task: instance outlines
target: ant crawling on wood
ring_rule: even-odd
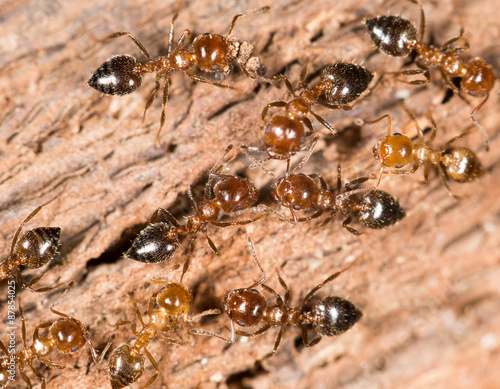
[[[146,325],[136,302],[134,302],[135,313],[142,326],[141,331],[137,330],[136,321],[120,320],[115,326],[130,325],[136,338],[132,346],[123,345],[114,350],[109,359],[108,373],[113,389],[123,388],[137,381],[143,373],[145,368],[145,358],[147,357],[155,369],[155,373],[142,388],[147,388],[154,382],[160,373],[158,365],[154,358],[147,349],[148,345],[156,338],[169,343],[184,344],[184,342],[164,336],[160,333],[170,332],[180,325],[181,320],[188,323],[196,322],[205,316],[221,313],[218,309],[212,309],[193,315],[188,314],[193,298],[191,290],[182,283],[167,282],[160,277],[173,270],[178,269],[180,265],[176,265],[149,282],[165,284],[161,290],[153,294],[150,299],[147,314],[150,320]]]
[[[216,254],[221,255],[207,233],[207,228],[209,224],[219,227],[227,227],[245,225],[258,220],[261,216],[252,219],[233,221],[218,221],[224,212],[230,216],[233,212],[244,210],[251,212],[251,208],[258,198],[258,193],[254,184],[248,179],[221,173],[233,158],[223,163],[224,158],[234,146],[230,145],[209,172],[209,177],[205,187],[204,199],[198,204],[194,200],[190,187],[188,185],[188,196],[191,201],[195,214],[187,218],[187,225],[180,225],[176,218],[167,210],[159,208],[155,211],[150,221],[150,225],[145,228],[134,241],[125,256],[144,263],[157,263],[165,261],[173,256],[180,244],[179,236],[191,235],[190,244],[181,279],[189,268],[190,259],[194,249],[195,240],[200,232],[205,236],[211,248]],[[155,222],[159,213],[166,218],[167,222]],[[212,186],[214,180],[220,180]]]
[[[25,288],[33,292],[43,292],[51,290],[58,286],[33,289],[32,286],[39,281],[45,272],[26,283],[23,278],[19,268],[24,266],[30,269],[36,269],[44,266],[50,262],[56,255],[61,231],[61,227],[39,227],[29,230],[20,236],[23,228],[31,219],[37,215],[42,208],[54,200],[53,199],[35,208],[19,226],[13,238],[9,255],[0,265],[0,280],[9,278],[15,280],[21,288]]]
[[[115,338],[114,333],[110,338],[100,355],[94,347],[90,339],[88,332],[84,323],[79,320],[59,311],[53,309],[64,297],[74,285],[74,281],[71,281],[63,293],[49,308],[51,313],[61,316],[59,320],[38,325],[33,332],[33,343],[29,348],[27,345],[25,320],[21,302],[19,304],[19,310],[21,318],[23,347],[18,350],[15,355],[15,365],[24,381],[28,384],[29,388],[33,387],[28,377],[23,371],[26,366],[29,366],[33,372],[42,382],[42,389],[46,389],[46,378],[35,368],[33,364],[36,359],[51,368],[64,369],[65,365],[60,364],[47,358],[55,349],[64,354],[70,354],[79,351],[86,343],[90,346],[93,362],[99,365]],[[11,361],[10,355],[6,346],[0,340],[0,349],[7,355],[0,360],[0,376],[5,379],[0,381],[0,388],[6,387],[9,382],[7,371],[7,366]],[[44,336],[39,336],[40,329],[48,328],[48,335]]]
[[[305,347],[315,346],[320,340],[321,336],[309,341],[307,331],[308,325],[312,325],[317,334],[327,336],[338,335],[348,330],[361,318],[362,314],[350,301],[334,296],[324,297],[310,308],[306,307],[314,295],[327,284],[331,282],[351,266],[335,273],[309,291],[299,307],[290,307],[290,291],[285,282],[278,273],[278,278],[281,285],[285,290],[284,298],[265,284],[266,276],[256,256],[253,242],[249,239],[250,250],[263,275],[260,279],[247,288],[232,290],[224,296],[224,310],[230,319],[231,335],[227,338],[207,330],[196,329],[190,331],[196,334],[216,337],[229,343],[234,343],[237,335],[249,337],[253,337],[264,333],[272,327],[279,327],[273,350],[262,358],[259,362],[271,357],[277,352],[286,326],[290,324],[300,326],[302,330],[302,337]],[[269,304],[263,294],[254,288],[260,285],[266,291],[272,294],[277,299],[275,304]],[[250,333],[238,330],[235,326],[246,327],[254,326],[264,324],[256,331]]]
[[[363,67],[350,63],[340,62],[326,66],[321,73],[321,82],[308,90],[305,83],[307,64],[302,68],[299,86],[304,90],[297,96],[287,77],[283,75],[275,77],[283,80],[289,92],[293,97],[290,101],[277,101],[267,104],[262,113],[262,120],[266,122],[264,135],[265,148],[242,145],[240,149],[253,163],[272,176],[275,175],[262,165],[270,159],[285,159],[289,160],[291,156],[300,151],[313,149],[318,139],[317,137],[309,141],[306,140],[314,131],[312,124],[307,114],[310,114],[336,136],[337,132],[327,121],[312,110],[312,105],[319,104],[331,109],[351,109],[349,104],[366,91],[373,78],[373,74]],[[268,112],[271,107],[285,108],[285,115],[277,115],[266,121]],[[268,157],[262,160],[256,160],[249,151],[267,151]]]
[[[423,39],[425,28],[425,16],[423,7],[414,0],[409,0],[420,6],[420,28],[418,37],[416,27],[409,21],[397,16],[381,16],[371,19],[365,20],[364,23],[373,41],[379,50],[391,56],[407,56],[414,50],[418,53],[417,62],[423,69],[408,70],[400,72],[400,74],[407,75],[423,74],[426,80],[416,80],[408,83],[418,85],[430,82],[429,68],[433,66],[438,67],[446,84],[450,88],[467,102],[453,83],[451,79],[455,77],[461,77],[460,89],[474,97],[484,97],[483,101],[476,106],[470,115],[472,122],[482,133],[486,150],[490,148],[487,134],[475,118],[476,113],[481,109],[488,99],[495,82],[495,77],[493,67],[480,58],[475,58],[467,63],[460,59],[457,54],[462,51],[467,50],[469,46],[463,35],[463,28],[458,36],[451,39],[439,48],[423,43]],[[465,43],[464,47],[454,47],[453,44],[461,39]]]
[[[391,134],[391,116],[387,114],[373,121],[364,121],[369,124],[375,123],[386,118],[388,122],[388,135],[379,140],[373,148],[374,157],[382,164],[377,185],[378,186],[384,173],[389,174],[412,174],[424,163],[424,183],[428,182],[427,163],[436,166],[442,182],[450,195],[454,198],[458,198],[449,187],[446,176],[457,182],[464,183],[476,180],[482,173],[480,161],[473,151],[464,147],[454,148],[450,147],[454,142],[469,134],[469,129],[450,139],[438,150],[431,149],[437,130],[437,125],[433,117],[429,115],[432,125],[432,131],[429,142],[425,142],[423,133],[413,113],[404,108],[416,126],[420,143],[414,143],[408,136],[398,133]],[[385,167],[399,169],[412,163],[412,168],[408,170],[396,170],[384,171]]]
[[[216,73],[219,79],[223,79],[231,70],[231,64],[235,62],[247,77],[276,85],[274,80],[262,76],[265,70],[258,57],[250,57],[254,48],[249,42],[238,40],[230,35],[238,18],[267,10],[271,7],[266,6],[234,16],[228,32],[226,36],[209,33],[201,34],[194,39],[191,50],[183,48],[184,42],[190,34],[190,30],[184,30],[174,49],[174,25],[178,15],[177,11],[172,20],[169,37],[168,54],[164,56],[153,57],[141,42],[132,33],[124,31],[114,33],[103,39],[115,38],[126,35],[136,44],[146,57],[147,61],[143,63],[137,62],[136,58],[126,54],[112,56],[97,69],[86,84],[106,95],[127,95],[137,90],[142,85],[142,73],[156,72],[156,82],[145,107],[143,120],[160,87],[160,78],[166,78],[163,89],[162,108],[160,128],[157,134],[157,142],[165,121],[170,79],[173,72],[177,70],[181,71],[191,79],[221,88],[233,88],[229,85],[214,81],[193,73],[190,70],[196,63],[203,72]]]

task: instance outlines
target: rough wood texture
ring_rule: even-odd
[[[172,209],[179,218],[190,214],[184,186],[190,184],[201,190],[210,167],[229,143],[259,145],[262,128],[260,112],[265,103],[287,97],[285,92],[246,79],[239,71],[226,80],[239,90],[220,90],[206,85],[194,84],[180,73],[173,76],[166,123],[158,149],[154,141],[161,111],[159,100],[154,102],[141,128],[141,115],[155,77],[147,76],[139,92],[125,97],[102,97],[84,84],[96,67],[113,54],[128,53],[142,59],[138,49],[126,37],[103,43],[96,39],[122,29],[135,33],[153,54],[165,53],[171,17],[176,7],[171,1],[23,1],[2,4],[0,31],[0,217],[2,254],[7,254],[15,228],[37,205],[57,196],[28,226],[62,226],[61,253],[39,285],[75,280],[78,284],[58,308],[86,322],[96,343],[102,345],[114,329],[105,323],[134,317],[129,291],[143,309],[157,287],[148,284],[149,277],[184,259],[181,251],[169,264],[145,265],[120,257],[157,207]],[[272,348],[275,332],[228,346],[217,339],[191,336],[180,331],[188,345],[181,347],[154,341],[149,348],[161,367],[162,374],[151,388],[190,388],[202,381],[201,388],[449,388],[498,388],[500,356],[499,242],[500,214],[498,167],[500,160],[499,82],[478,118],[491,137],[491,152],[484,153],[478,132],[460,142],[477,151],[488,173],[474,184],[450,184],[463,199],[457,202],[448,195],[434,172],[427,186],[420,186],[421,171],[409,177],[385,177],[381,188],[399,197],[409,215],[398,225],[386,231],[366,231],[360,238],[347,233],[338,218],[324,228],[314,228],[315,223],[292,226],[269,220],[245,228],[256,242],[258,255],[269,276],[268,283],[280,291],[275,266],[294,291],[294,302],[330,274],[356,260],[354,267],[322,292],[350,298],[364,313],[363,319],[349,332],[336,338],[324,339],[312,349],[301,348],[296,327],[286,331],[279,353],[268,362],[269,372],[249,373],[254,361]],[[307,58],[312,72],[331,62],[342,60],[363,62],[370,70],[397,70],[404,61],[376,54],[359,21],[364,17],[388,13],[404,15],[418,23],[418,7],[406,1],[281,1],[272,4],[271,11],[240,20],[233,35],[252,41],[268,69],[268,76],[284,70],[294,83]],[[436,144],[444,142],[468,125],[470,108],[456,96],[442,106],[443,89],[439,73],[433,71],[433,83],[420,89],[399,83],[382,85],[350,112],[317,111],[338,128],[346,128],[357,117],[371,119],[390,112],[395,127],[414,134],[413,126],[402,110],[402,96],[423,123],[430,108],[440,126]],[[194,312],[215,306],[218,298],[230,289],[245,286],[258,276],[247,250],[244,229],[210,231],[223,256],[216,257],[200,238],[186,283],[196,291]],[[464,28],[472,50],[463,57],[482,56],[498,70],[500,63],[498,3],[487,1],[450,0],[425,3],[428,32],[440,44]],[[325,137],[303,171],[322,173],[333,187],[339,158],[347,180],[378,170],[370,148],[386,131],[383,123],[363,127],[360,141],[349,147],[320,130]],[[176,28],[177,36],[187,27],[196,35],[209,31],[225,33],[234,14],[266,5],[256,1],[196,2],[182,7]],[[94,367],[87,347],[76,355],[63,357],[54,354],[53,359],[69,365],[62,371],[43,369],[49,388],[109,388],[105,362]],[[38,295],[23,291],[22,296],[30,335],[36,325],[56,318],[46,309],[58,294]],[[247,169],[248,161],[242,158],[232,165],[233,171],[250,176],[267,195],[271,180],[259,171]],[[229,320],[222,314],[203,325],[220,333]],[[129,328],[120,328],[113,348],[134,338]],[[1,284],[2,323],[6,323],[5,282]],[[272,164],[281,175],[284,164]],[[154,373],[150,366],[144,376]]]

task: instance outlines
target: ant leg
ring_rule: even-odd
[[[248,78],[268,83],[274,86],[279,89],[280,89],[279,81],[281,81],[276,77],[270,78],[251,73],[242,63],[238,62],[237,63],[239,67],[242,71]]]
[[[40,275],[34,278],[29,282],[26,284],[18,268],[16,271],[17,275],[14,277],[17,277],[16,280],[21,287],[36,293],[41,293],[49,291],[56,289],[65,283],[63,282],[50,287],[43,287],[36,289],[32,288],[31,286],[35,284],[47,273],[48,269],[45,271]]]
[[[302,325],[301,327],[302,331],[302,339],[305,347],[311,347],[315,345],[321,340],[321,336],[320,336],[316,338],[311,341],[308,340],[307,329],[306,325]]]
[[[331,275],[322,282],[310,290],[303,300],[303,301],[300,307],[300,310],[304,309],[303,308],[316,293],[327,284],[333,281],[334,280],[341,274],[350,268],[354,263],[354,262],[348,266],[340,271],[337,272]]]
[[[179,12],[180,11],[176,10],[173,16],[171,23],[169,35],[168,46],[168,58],[170,58],[172,50],[173,44],[174,34],[174,30],[175,22],[178,17]]]
[[[429,147],[431,147],[437,133],[437,124],[431,113],[429,111],[429,117],[433,127],[429,142],[428,143]]]
[[[253,337],[261,335],[263,333],[264,333],[272,327],[270,323],[267,323],[254,332],[251,333],[239,330],[237,330],[234,332],[238,335],[246,337]]]
[[[176,218],[167,210],[163,208],[158,208],[153,214],[150,219],[149,224],[153,224],[157,217],[160,212],[167,220],[169,222],[176,227],[179,227],[180,225]]]
[[[423,143],[424,143],[424,137],[423,132],[413,112],[411,112],[404,104],[404,109],[408,115],[414,123],[416,130],[417,128],[417,133],[420,141]]]
[[[283,306],[283,300],[282,298],[275,290],[264,284],[263,283],[262,288],[265,290],[274,295],[274,296],[277,300],[277,304],[280,306]]]
[[[489,97],[489,93],[487,93],[485,98],[479,105],[475,107],[470,116],[471,119],[474,125],[478,128],[481,133],[483,137],[483,142],[485,146],[486,151],[489,151],[489,138],[484,129],[475,118],[476,113],[481,109],[488,99]]]
[[[236,333],[235,326],[233,321],[231,321],[231,333],[230,338],[227,338],[221,335],[215,333],[211,331],[203,329],[198,329],[196,328],[189,330],[189,333],[198,335],[209,336],[215,337],[228,343],[234,343],[236,339]]]
[[[74,281],[70,281],[67,286],[66,288],[56,301],[55,301],[50,305],[49,309],[51,313],[67,318],[71,318],[74,319],[72,317],[66,314],[56,310],[54,308],[65,296],[71,289],[74,285],[75,283]]]
[[[116,337],[116,334],[113,334],[109,339],[104,348],[100,354],[98,354],[98,352],[93,345],[92,341],[86,335],[86,340],[89,345],[91,352],[92,358],[94,362],[96,365],[101,363],[105,355],[111,346]]]
[[[431,81],[429,69],[408,69],[410,70],[405,70],[397,72],[387,72],[386,74],[409,76],[422,75],[426,78],[422,80],[418,80],[408,81],[400,78],[396,78],[397,81],[405,83],[411,85],[423,85],[427,84]]]
[[[173,271],[178,269],[180,266],[181,265],[177,264],[172,267],[162,272],[148,281],[151,283],[156,284],[163,284],[167,282],[168,282],[168,280],[161,278],[163,277],[167,274]]]
[[[261,116],[263,121],[266,121],[266,117],[270,108],[273,107],[280,107],[278,108],[286,107],[287,103],[284,101],[274,101],[276,102],[269,103],[266,105],[262,111],[262,112]]]
[[[154,375],[150,378],[142,388],[143,389],[145,389],[151,385],[157,378],[160,373],[159,367],[158,367],[157,363],[154,358],[147,349],[148,348],[144,347],[144,353],[147,357],[153,366],[155,370],[155,371]]]
[[[167,76],[166,79],[163,90],[162,101],[162,109],[160,121],[160,127],[156,136],[156,143],[159,144],[159,142],[161,131],[164,125],[166,117],[166,112],[169,93],[169,90],[170,76]]]
[[[347,104],[333,104],[323,101],[318,101],[319,104],[327,108],[332,110],[341,109],[345,111],[349,111],[353,109],[353,107]]]
[[[195,246],[195,241],[197,237],[196,233],[195,235],[190,238],[190,241],[187,256],[183,266],[183,270],[181,275],[180,282],[181,284],[185,274],[189,268],[191,260],[191,258],[193,254]]]
[[[127,36],[133,41],[151,62],[152,58],[150,54],[143,44],[132,34],[130,32],[122,31],[121,32],[117,32],[109,35],[102,39],[103,40],[113,39],[122,36],[126,35]]]
[[[258,361],[259,364],[262,364],[262,362],[268,359],[274,355],[277,351],[279,347],[284,331],[285,325],[284,323],[280,328],[280,329],[276,337],[276,338],[273,350]]]
[[[305,89],[307,88],[307,85],[305,81],[307,74],[307,69],[309,60],[307,58],[305,62],[305,63],[301,70],[299,80],[299,87]]]
[[[188,316],[186,315],[184,319],[185,321],[190,323],[199,321],[202,317],[210,315],[216,315],[221,313],[222,312],[218,309],[210,309],[194,315]]]
[[[25,319],[21,303],[21,300],[19,296],[19,311],[21,319],[22,329],[22,339],[24,348],[27,348],[26,329]]]
[[[470,102],[461,94],[459,89],[457,87],[450,79],[448,75],[444,72],[442,68],[439,68],[441,75],[447,87],[450,89],[462,99],[466,104],[470,105]]]
[[[6,356],[10,355],[9,354],[8,350],[4,343],[0,340],[0,350],[4,353],[5,353]]]
[[[40,379],[41,383],[41,387],[42,389],[46,389],[46,380],[44,376],[30,363],[29,364],[29,365],[34,374]],[[21,373],[23,377],[28,384],[30,389],[32,388],[32,386],[30,381],[28,377],[23,373]]]
[[[247,241],[249,248],[249,250],[256,264],[260,270],[262,274],[262,277],[247,288],[248,289],[252,289],[266,282],[267,277],[265,272],[263,268],[260,263],[256,254],[254,243],[251,237],[247,235]]]
[[[156,337],[161,340],[167,343],[171,343],[180,345],[184,345],[187,344],[183,341],[179,340],[164,336],[160,334],[157,334]]]
[[[457,200],[460,200],[460,197],[456,195],[455,194],[450,188],[446,178],[446,175],[441,165],[437,165],[438,171],[442,182],[448,192],[449,195]]]
[[[322,227],[326,225],[336,216],[337,212],[336,210],[333,210],[327,218],[322,222],[321,221],[320,227]]]
[[[197,75],[194,74],[187,71],[184,71],[185,74],[192,79],[196,81],[205,83],[211,85],[221,88],[224,88],[235,89],[235,88],[227,84],[221,83],[207,79],[207,78]]]
[[[280,284],[285,290],[284,301],[285,305],[288,305],[290,298],[290,290],[288,287],[286,283],[280,275],[278,271],[278,269],[276,269],[278,274],[278,279]]]
[[[334,135],[338,135],[338,131],[327,121],[322,117],[315,113],[314,111],[310,110],[309,112],[326,128]]]
[[[144,123],[147,111],[156,97],[156,94],[160,86],[160,84],[159,80],[161,77],[158,73],[156,76],[155,85],[151,92],[149,97],[145,105],[145,107],[141,124],[141,127]]]
[[[231,33],[238,18],[245,16],[251,15],[256,13],[268,11],[270,8],[269,6],[265,6],[260,8],[249,11],[242,13],[238,14],[234,16],[232,21],[228,32],[226,36],[226,38],[229,37],[230,33]]]
[[[369,177],[359,177],[345,184],[345,187],[347,191],[351,191],[353,186],[356,186],[360,184],[365,182],[371,178]]]
[[[469,43],[467,39],[463,37],[464,29],[462,26],[459,35],[449,40],[442,45],[440,49],[445,52],[451,51],[453,52],[457,52],[468,51],[469,49]],[[464,43],[464,47],[451,48],[452,44],[460,40]]]
[[[343,221],[342,226],[342,227],[346,229],[351,233],[357,236],[358,236],[362,233],[360,233],[356,230],[348,226],[351,222],[352,221],[352,217],[350,216]]]
[[[326,188],[327,190],[327,184],[325,180],[324,179],[321,174],[319,174],[313,173],[315,174],[310,174],[310,177],[318,180],[320,184],[320,188],[325,190]]]
[[[188,29],[184,30],[181,36],[178,41],[176,49],[177,50],[181,49],[184,42],[184,40],[189,38],[191,34],[190,30],[186,30]]]
[[[261,160],[258,160],[250,154],[249,150],[251,149],[255,149],[245,145],[241,145],[239,149],[240,152],[250,159],[252,163],[249,168],[253,168],[258,167],[267,174],[275,178],[275,174],[264,166],[263,164],[271,159],[270,157],[265,158]],[[258,150],[260,151],[260,149],[256,149]]]
[[[305,150],[307,150],[306,154],[299,164],[294,168],[292,174],[295,174],[300,171],[310,158],[319,139],[318,137],[315,137],[309,144]]]
[[[39,358],[40,361],[46,365],[51,368],[64,369],[66,368],[66,365],[61,364],[48,359],[43,358]]]

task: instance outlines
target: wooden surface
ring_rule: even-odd
[[[144,265],[121,257],[157,206],[168,208],[181,220],[191,214],[184,185],[191,184],[199,195],[209,169],[228,144],[261,145],[262,124],[259,113],[267,102],[288,97],[285,92],[255,82],[236,72],[225,80],[238,90],[222,90],[192,82],[183,75],[174,73],[161,147],[154,145],[161,109],[159,100],[154,102],[141,128],[142,110],[155,78],[147,74],[139,91],[126,97],[104,97],[84,84],[98,66],[113,54],[126,53],[144,59],[130,40],[123,38],[103,43],[96,40],[114,31],[131,30],[153,54],[165,54],[171,18],[177,6],[170,1],[23,1],[3,3],[0,12],[0,248],[5,256],[17,226],[37,205],[57,196],[28,226],[61,226],[61,251],[38,286],[74,280],[78,283],[58,308],[86,322],[95,343],[101,346],[114,331],[118,335],[112,349],[134,339],[129,327],[117,331],[105,323],[134,317],[129,291],[145,312],[148,297],[159,288],[147,280],[175,263],[184,262],[183,249],[168,264]],[[298,328],[287,329],[278,354],[268,362],[268,372],[251,375],[252,363],[273,348],[275,330],[253,340],[241,339],[229,347],[218,339],[191,336],[182,329],[179,334],[189,344],[175,347],[156,340],[148,347],[163,372],[151,388],[192,388],[201,381],[201,388],[500,388],[499,357],[500,202],[499,197],[500,127],[499,82],[478,117],[491,139],[491,151],[485,154],[477,131],[459,142],[476,150],[487,172],[478,182],[449,185],[463,200],[451,199],[432,168],[429,185],[421,186],[422,172],[406,177],[385,177],[380,188],[398,197],[408,216],[389,230],[369,231],[355,224],[364,234],[357,238],[343,229],[340,217],[321,229],[314,223],[293,226],[274,221],[258,222],[243,229],[209,230],[222,255],[215,257],[204,240],[199,238],[191,267],[185,281],[195,292],[194,312],[214,307],[227,290],[246,286],[259,276],[246,248],[246,233],[254,238],[258,256],[268,273],[268,284],[280,290],[275,267],[292,288],[294,303],[330,274],[356,260],[355,266],[322,292],[349,298],[365,315],[352,330],[336,338],[324,339],[312,349],[301,347]],[[239,20],[232,34],[253,43],[271,75],[284,71],[295,84],[306,59],[312,72],[329,63],[341,60],[360,62],[373,71],[398,70],[404,61],[376,53],[359,21],[380,14],[400,14],[418,23],[418,8],[409,2],[283,1],[273,3],[270,11]],[[402,98],[423,124],[430,109],[440,127],[435,144],[440,145],[469,125],[470,108],[456,96],[440,105],[444,93],[439,72],[432,71],[433,83],[420,89],[399,83],[383,84],[348,113],[318,109],[318,113],[342,130],[356,118],[373,119],[385,113],[392,115],[394,128],[415,134],[414,126],[402,109]],[[428,26],[426,37],[441,43],[456,35],[462,25],[471,48],[464,58],[481,56],[498,70],[500,65],[499,3],[487,0],[424,2]],[[315,122],[322,138],[304,173],[321,173],[333,187],[339,158],[347,181],[379,170],[370,148],[387,131],[383,122],[363,127],[360,141],[335,140]],[[187,27],[195,35],[210,31],[225,34],[234,14],[267,5],[258,1],[196,2],[182,6],[176,27],[177,37]],[[48,388],[110,388],[106,361],[95,367],[86,346],[77,354],[63,357],[54,352],[53,359],[69,366],[63,371],[40,369],[48,380]],[[39,323],[56,319],[47,309],[58,293],[40,295],[22,291],[29,335]],[[261,201],[267,201],[272,180],[257,170],[250,170],[244,157],[231,164],[232,171],[252,178],[261,190]],[[224,314],[204,322],[203,327],[227,334],[228,318]],[[6,282],[0,283],[2,325],[6,325]],[[284,163],[269,165],[282,176]],[[148,364],[146,378],[154,372]]]

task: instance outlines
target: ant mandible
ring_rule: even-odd
[[[235,221],[218,221],[224,212],[230,216],[233,212],[244,210],[251,212],[251,208],[258,199],[258,193],[254,184],[248,179],[221,173],[229,162],[236,157],[232,157],[229,161],[222,162],[232,148],[231,144],[209,172],[209,177],[205,187],[204,199],[197,205],[192,194],[190,187],[188,185],[188,196],[192,204],[195,214],[187,218],[187,225],[180,225],[176,218],[167,210],[160,208],[156,210],[150,220],[150,225],[141,231],[125,255],[134,260],[146,263],[157,263],[165,261],[173,256],[180,244],[178,237],[191,234],[190,244],[181,279],[188,270],[196,239],[200,231],[205,237],[209,245],[216,255],[221,255],[207,233],[207,228],[209,224],[219,227],[227,227],[245,225],[258,220],[261,216],[251,219]],[[159,213],[166,218],[167,222],[155,222]],[[213,187],[214,198],[212,196],[212,185],[215,179],[220,179]]]
[[[374,157],[382,164],[377,185],[378,186],[384,173],[391,174],[412,174],[424,163],[424,184],[428,181],[427,167],[426,162],[436,166],[442,182],[450,195],[454,198],[458,198],[449,187],[446,176],[459,183],[471,182],[478,178],[482,173],[480,161],[473,151],[467,148],[449,148],[453,143],[469,133],[469,129],[447,141],[441,149],[434,151],[431,147],[437,131],[437,125],[433,117],[429,115],[432,126],[432,131],[429,142],[425,142],[423,133],[413,113],[404,108],[416,126],[420,143],[415,144],[408,136],[398,133],[391,134],[391,116],[387,114],[373,121],[365,121],[365,123],[371,124],[387,118],[388,122],[388,135],[379,140],[373,148]],[[412,170],[398,170],[384,171],[385,167],[399,169],[412,163]]]
[[[207,330],[196,329],[190,331],[196,334],[216,337],[229,343],[234,343],[237,335],[248,337],[253,337],[264,333],[272,327],[279,327],[273,350],[258,361],[260,362],[271,357],[277,352],[286,326],[290,324],[300,326],[302,330],[302,339],[306,347],[312,347],[320,341],[321,335],[328,336],[338,335],[347,331],[361,318],[362,314],[350,301],[336,296],[328,296],[323,298],[310,309],[305,307],[314,295],[327,284],[331,282],[351,266],[335,273],[309,291],[299,307],[290,307],[290,290],[278,272],[278,278],[281,285],[285,290],[284,298],[265,284],[266,276],[256,257],[253,243],[249,240],[250,250],[263,275],[260,279],[247,288],[230,290],[224,297],[224,310],[229,318],[231,327],[231,334],[228,338]],[[270,305],[263,294],[254,288],[259,285],[276,298],[276,304]],[[238,330],[235,326],[250,327],[258,325],[264,323],[257,331],[250,333]],[[307,326],[312,325],[316,333],[320,336],[310,341],[308,339]]]
[[[61,227],[39,227],[29,230],[20,237],[23,228],[31,219],[37,215],[42,208],[54,200],[55,198],[37,207],[19,226],[14,235],[11,245],[10,254],[0,265],[0,280],[9,278],[15,280],[21,288],[25,288],[33,292],[43,292],[51,290],[57,287],[44,287],[37,289],[33,289],[32,286],[39,281],[45,272],[26,283],[23,278],[19,268],[24,266],[30,269],[36,269],[44,266],[50,262],[56,255],[61,231]]]
[[[165,342],[183,345],[182,341],[167,337],[158,332],[169,332],[179,326],[181,320],[187,323],[195,322],[205,316],[221,313],[218,309],[212,309],[193,315],[188,315],[189,308],[192,304],[193,296],[191,290],[182,283],[167,282],[160,277],[173,270],[178,269],[180,265],[176,265],[149,282],[165,284],[163,288],[150,297],[147,314],[149,318],[149,323],[145,324],[136,302],[134,302],[135,313],[143,328],[138,332],[136,322],[124,320],[117,322],[114,326],[130,325],[136,338],[132,346],[123,345],[114,350],[109,359],[108,375],[113,389],[123,388],[137,381],[145,371],[145,356],[155,369],[155,373],[142,388],[147,388],[154,382],[160,373],[159,366],[147,348],[150,342],[157,338]]]
[[[461,77],[460,88],[467,93],[475,97],[484,97],[483,101],[476,106],[470,115],[472,121],[482,134],[486,150],[489,150],[489,141],[486,132],[475,118],[476,113],[481,109],[488,99],[495,82],[495,77],[493,67],[480,58],[475,58],[468,63],[466,63],[458,57],[457,53],[468,49],[468,43],[463,37],[463,28],[458,36],[451,39],[439,48],[423,43],[423,39],[425,28],[425,16],[423,8],[417,1],[409,0],[420,6],[420,28],[418,36],[416,28],[410,21],[396,16],[381,16],[371,19],[365,20],[364,23],[373,41],[379,50],[391,56],[408,56],[414,49],[418,55],[417,62],[425,69],[407,70],[400,73],[404,75],[424,74],[426,80],[416,80],[408,83],[418,85],[428,83],[430,79],[429,68],[433,66],[438,67],[446,84],[450,88],[467,102],[453,83],[451,79],[457,77]],[[451,46],[460,39],[466,43],[464,48]]]
[[[33,372],[42,382],[42,389],[46,389],[46,380],[42,373],[37,370],[33,365],[36,359],[51,368],[64,369],[65,365],[60,364],[47,358],[55,349],[64,354],[71,354],[78,351],[87,343],[91,349],[91,353],[94,363],[99,364],[103,359],[106,353],[115,338],[114,333],[110,338],[100,355],[93,345],[85,325],[83,322],[64,313],[53,309],[64,297],[74,285],[74,281],[71,281],[63,293],[49,308],[50,312],[61,317],[59,320],[38,325],[33,332],[33,344],[29,347],[27,346],[26,327],[23,309],[19,300],[19,311],[21,318],[23,347],[18,350],[15,355],[15,365],[24,381],[25,381],[31,389],[32,385],[29,378],[23,370],[28,365]],[[0,349],[7,355],[2,360],[0,364],[0,371],[6,370],[6,365],[11,362],[10,353],[2,341],[0,341]],[[3,372],[0,376],[5,377],[4,381],[0,380],[0,388],[6,387],[9,382],[7,373]],[[46,328],[48,329],[48,335],[44,336],[40,336],[39,331]]]
[[[192,79],[196,81],[222,88],[233,88],[229,85],[214,81],[193,73],[188,70],[197,64],[202,71],[216,74],[221,79],[231,71],[231,65],[234,61],[246,76],[250,78],[274,84],[275,81],[261,75],[265,70],[258,57],[250,57],[253,51],[253,47],[249,42],[237,40],[230,35],[238,18],[267,10],[271,7],[266,6],[234,16],[228,32],[226,36],[208,33],[197,36],[192,43],[192,51],[182,47],[185,40],[190,34],[190,30],[185,30],[179,39],[175,48],[173,44],[174,34],[174,25],[179,13],[174,14],[171,25],[169,39],[168,52],[166,56],[152,57],[143,44],[130,32],[123,31],[112,34],[103,39],[115,38],[126,35],[136,44],[146,57],[148,61],[141,63],[137,62],[136,58],[126,54],[112,56],[97,69],[86,84],[104,94],[118,96],[130,94],[138,89],[142,83],[142,73],[156,72],[155,86],[147,100],[143,116],[143,123],[147,111],[153,101],[160,86],[160,79],[165,77],[165,83],[163,89],[162,108],[160,126],[157,136],[157,143],[165,121],[170,78],[174,71],[179,70]]]
[[[319,104],[331,109],[340,109],[348,110],[352,108],[348,105],[366,91],[373,78],[373,74],[363,67],[352,63],[340,62],[327,66],[322,70],[320,83],[309,89],[305,82],[307,70],[307,63],[301,71],[299,86],[303,89],[301,93],[297,95],[287,76],[281,75],[274,77],[284,81],[288,91],[293,97],[290,101],[277,101],[267,104],[262,111],[262,120],[266,122],[264,134],[265,147],[252,147],[244,145],[240,146],[240,150],[252,161],[254,165],[259,167],[269,175],[274,176],[274,174],[262,165],[271,159],[289,159],[297,152],[307,150],[311,153],[318,140],[317,136],[308,142],[307,139],[314,131],[311,121],[308,117],[309,113],[324,126],[336,136],[337,132],[327,121],[312,110],[313,104]],[[285,108],[285,115],[277,115],[266,121],[268,112],[271,107]],[[268,156],[262,160],[257,160],[249,152],[267,151]]]
[[[329,189],[321,174],[305,175],[301,173],[297,174],[299,169],[294,169],[293,173],[281,178],[272,186],[272,194],[276,201],[291,211],[292,219],[287,218],[271,208],[266,207],[267,212],[276,214],[281,219],[292,224],[311,220],[320,217],[325,211],[331,214],[320,224],[323,226],[330,222],[338,213],[346,215],[353,213],[361,224],[369,228],[376,229],[386,228],[394,224],[405,216],[405,212],[394,197],[387,193],[373,188],[351,189],[352,186],[367,181],[367,177],[358,178],[345,185],[346,191],[342,193],[341,167],[339,163],[337,179],[337,196]],[[313,207],[319,211],[305,218],[298,218],[295,211],[300,210],[307,210]],[[355,235],[360,235],[358,231],[348,226],[353,219],[349,216],[343,221],[342,226]],[[360,200],[353,199],[352,196],[359,193],[363,193]]]

